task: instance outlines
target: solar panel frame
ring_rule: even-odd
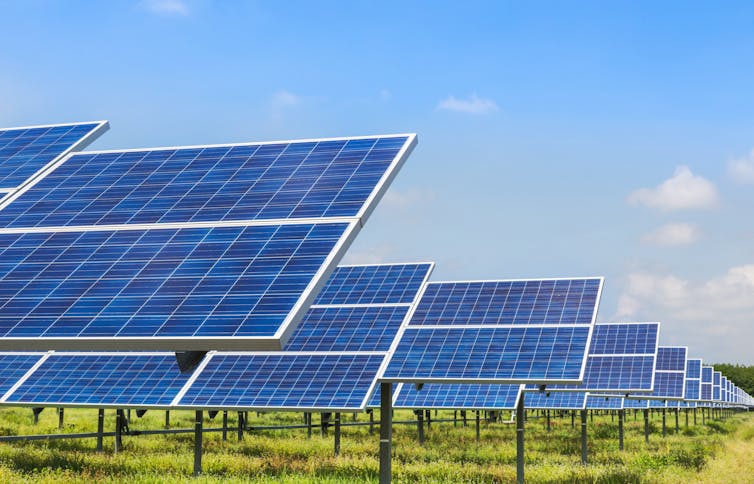
[[[13,195],[0,196],[0,209],[13,199],[18,190],[23,189],[28,185],[47,174],[60,160],[65,158],[72,153],[77,152],[84,149],[96,140],[109,129],[109,123],[105,120],[94,121],[35,125],[4,128],[0,128],[0,133],[10,131],[40,129],[47,128],[71,127],[83,125],[94,125],[94,127],[85,135],[42,166],[24,181],[20,184],[15,186],[4,186],[0,187],[0,194],[4,193]]]
[[[587,357],[604,284],[604,277],[590,277],[552,278],[530,279],[478,280],[452,281],[433,281],[425,285],[418,299],[415,310],[419,307],[428,287],[435,284],[464,284],[538,281],[542,282],[546,281],[550,282],[582,280],[584,281],[597,280],[598,284],[594,307],[589,324],[510,324],[500,325],[496,324],[482,325],[415,325],[411,324],[412,317],[407,318],[406,322],[400,330],[381,370],[378,379],[383,382],[406,383],[450,383],[511,384],[532,383],[565,384],[583,381]],[[409,330],[428,331],[445,328],[468,330],[480,329],[531,328],[541,328],[579,328],[583,327],[588,329],[585,346],[578,379],[551,379],[533,378],[529,379],[503,378],[437,378],[396,376],[390,377],[385,375],[391,361],[405,333]]]
[[[318,142],[350,141],[389,139],[402,139],[401,146],[355,215],[346,217],[335,217],[216,221],[103,225],[26,227],[0,228],[0,233],[22,233],[121,230],[142,230],[154,228],[193,228],[348,223],[348,228],[320,267],[275,333],[263,336],[175,337],[93,337],[84,339],[78,337],[46,338],[34,337],[0,338],[0,349],[49,350],[78,350],[82,349],[103,351],[118,350],[182,350],[199,351],[220,350],[227,351],[250,350],[281,350],[303,317],[306,310],[314,301],[320,290],[380,199],[417,143],[416,134],[396,134],[367,136],[224,144],[121,150],[106,150],[71,153],[51,165],[45,176],[74,156],[110,153],[130,153],[166,150],[190,150],[255,146],[304,144]],[[0,204],[0,211],[21,197],[46,177],[39,176],[17,191],[9,198]]]
[[[713,389],[713,379],[714,367],[707,365],[703,365],[702,368],[701,378],[700,399],[702,401],[712,401]]]
[[[703,364],[703,360],[698,358],[687,358],[686,387],[684,395],[684,400],[689,402],[701,400],[701,389],[702,381],[701,377]],[[698,365],[698,378],[695,376],[697,372],[695,371]]]

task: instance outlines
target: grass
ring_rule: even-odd
[[[307,440],[306,430],[255,431],[238,442],[233,431],[224,443],[219,433],[204,434],[204,475],[196,480],[191,476],[193,461],[193,435],[124,436],[124,451],[113,455],[113,438],[105,438],[105,453],[96,453],[95,439],[0,443],[0,482],[157,482],[161,483],[198,482],[251,482],[306,483],[377,482],[379,437],[368,433],[368,427],[343,427],[341,456],[334,456],[332,430],[327,438],[316,435]],[[710,421],[686,428],[681,414],[681,431],[675,435],[673,417],[668,418],[668,437],[662,438],[659,416],[653,419],[649,445],[644,443],[642,417],[629,414],[626,421],[625,452],[618,451],[617,421],[608,416],[597,416],[588,424],[590,464],[581,466],[578,421],[572,430],[570,417],[552,419],[552,431],[546,433],[543,420],[532,417],[526,425],[526,482],[547,483],[612,483],[751,482],[754,475],[754,414],[739,414],[724,420]],[[415,425],[395,425],[393,473],[394,481],[423,483],[466,482],[494,483],[515,481],[515,431],[512,425],[500,423],[482,424],[481,442],[477,444],[473,419],[466,428],[448,423],[433,423],[423,447],[417,444]],[[30,409],[0,409],[0,435],[57,433],[57,416],[52,408],[42,412],[38,425],[33,425]],[[67,410],[64,432],[96,432],[96,410]],[[303,415],[290,413],[250,414],[250,425],[301,424]],[[132,415],[131,430],[163,428],[164,412],[150,411],[142,419]],[[193,412],[171,412],[172,428],[193,428]],[[107,411],[106,431],[114,430],[114,411]],[[409,412],[396,412],[395,420],[409,420],[414,416]],[[221,426],[221,415],[206,426]],[[440,411],[439,418],[450,418],[453,413]],[[229,424],[235,425],[235,414],[230,414]],[[344,422],[352,420],[350,415],[344,415]]]

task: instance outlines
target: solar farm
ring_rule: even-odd
[[[368,473],[336,476],[337,481],[433,480],[403,469],[402,446],[510,447],[502,477],[460,475],[457,480],[526,481],[529,445],[539,446],[557,425],[574,436],[575,468],[589,468],[596,452],[618,455],[629,447],[652,448],[659,433],[672,446],[696,435],[690,428],[727,425],[754,406],[754,399],[690,347],[666,344],[660,321],[598,321],[604,277],[562,273],[544,278],[479,280],[435,281],[433,261],[345,265],[342,259],[417,144],[417,135],[407,134],[100,151],[85,151],[110,125],[96,122],[0,129],[0,412],[7,418],[28,418],[22,434],[5,430],[0,437],[0,462],[30,446],[88,442],[82,452],[117,459],[134,451],[140,439],[175,445],[190,464],[173,472],[224,478],[214,457],[219,446],[290,439],[340,460],[348,459],[347,439],[358,439]],[[607,439],[589,428],[616,429]],[[71,418],[88,423],[66,430]],[[295,461],[288,452],[274,458]]]

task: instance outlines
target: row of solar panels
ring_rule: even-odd
[[[124,403],[130,394],[164,406],[189,404],[204,407],[285,408],[357,408],[331,405],[364,404],[375,382],[545,384],[553,391],[567,391],[572,384],[607,392],[650,394],[653,398],[682,399],[686,385],[680,369],[654,369],[658,325],[594,325],[602,284],[601,278],[546,280],[425,283],[432,265],[413,264],[414,279],[384,277],[382,266],[342,268],[320,289],[416,142],[415,134],[286,142],[73,153],[107,128],[105,122],[0,130],[0,181],[7,173],[7,194],[0,204],[0,347],[7,349],[158,350],[286,350],[267,354],[214,352],[184,381],[174,380],[175,395],[145,395],[152,386],[140,386],[159,355],[46,353],[6,391],[1,401],[8,404],[83,404],[102,407],[102,395],[121,395],[114,406],[155,405]],[[130,379],[118,379],[127,367],[138,373]],[[65,379],[67,395],[50,388]],[[130,367],[118,359],[135,357]]]

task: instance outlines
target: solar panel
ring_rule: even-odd
[[[722,377],[721,372],[715,371],[713,374],[712,397],[712,401],[720,401],[721,397],[721,387],[720,389],[721,377]]]
[[[725,376],[721,376],[721,394],[720,401],[723,402],[727,402],[727,379]]]
[[[402,331],[380,380],[400,382],[488,383],[574,383],[582,380],[586,353],[602,285],[602,278],[582,279],[429,283],[408,325]]]
[[[702,359],[688,359],[686,369],[686,377],[685,400],[690,401],[701,400],[701,383],[702,363]]]
[[[2,352],[0,355],[0,396],[4,395],[8,391],[30,370],[41,360],[45,353],[29,353],[15,352],[11,353]]]
[[[2,403],[17,405],[51,406],[116,407],[152,407],[167,408],[188,380],[191,374],[181,374],[175,363],[175,355],[170,353],[52,353],[13,391],[3,397]]]
[[[414,143],[414,135],[393,136],[191,147],[89,152],[72,155],[53,172],[28,189],[11,205],[0,212],[0,227],[45,227],[158,223],[237,221],[342,217],[363,217],[368,211],[366,204],[390,172],[402,162],[403,155]]]
[[[593,410],[618,410],[623,409],[623,397],[618,397],[602,396],[588,395],[585,408]]]
[[[393,408],[422,409],[455,409],[478,410],[512,410],[516,408],[521,394],[521,385],[493,384],[425,384],[419,391],[414,384],[401,384],[396,391]]]
[[[14,321],[0,321],[0,348],[159,350],[280,350],[416,142],[414,134],[393,136],[83,153],[69,156],[44,177],[19,191],[14,201],[0,211],[0,266],[8,271],[0,280],[10,294],[0,314]],[[416,282],[408,272],[390,276],[383,285]],[[38,287],[37,291],[18,297],[26,286]],[[388,290],[374,298],[401,296]]]
[[[711,401],[713,393],[712,391],[713,381],[713,367],[709,366],[703,366],[701,376],[702,374],[701,391],[701,400],[706,401]]]
[[[645,409],[649,408],[649,400],[637,400],[625,398],[624,397],[623,404],[624,409]]]
[[[663,401],[668,399],[677,400],[683,400],[685,392],[685,380],[687,347],[679,347],[659,346],[657,353],[657,364],[654,377],[654,389],[650,395],[653,400]],[[632,398],[630,394],[627,398]]]
[[[0,192],[8,192],[13,191],[34,177],[59,159],[71,152],[83,149],[109,128],[107,121],[96,122],[38,126],[0,129]]]
[[[587,394],[583,392],[555,392],[551,393],[545,392],[525,392],[524,407],[531,409],[546,409],[577,410],[585,409]]]
[[[314,306],[321,305],[392,304],[413,304],[417,294],[425,282],[428,270],[429,263],[392,264],[342,265],[337,267],[327,284],[322,289],[314,302]]]
[[[178,407],[190,408],[249,409],[316,411],[321,409],[358,410],[365,408],[366,399],[375,383],[375,376],[384,358],[384,354],[355,353],[327,354],[318,353],[300,354],[286,353],[248,353],[236,354],[218,353],[211,356],[206,366],[198,372],[196,378],[176,403]]]
[[[548,391],[611,391],[629,393],[648,392],[652,390],[659,331],[659,323],[601,323],[595,325],[591,341],[582,385],[548,385]],[[527,389],[536,390],[536,386],[530,385]]]

